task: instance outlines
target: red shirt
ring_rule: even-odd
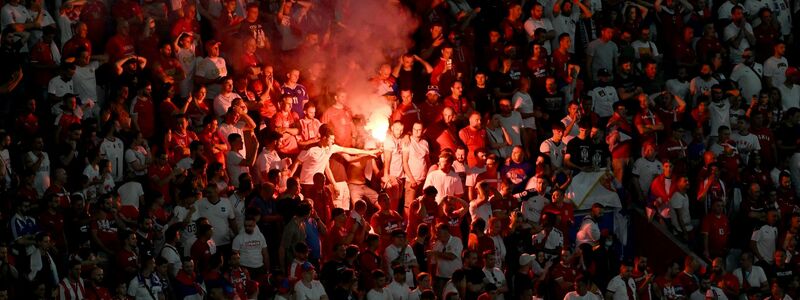
[[[689,64],[693,64],[697,59],[694,51],[690,45],[692,44],[681,41],[682,42],[675,43],[673,51],[676,61],[680,63]]]
[[[225,141],[219,133],[218,131],[213,131],[209,129],[211,127],[205,127],[198,135],[199,140],[203,143],[204,147],[205,153],[204,155],[209,162],[218,162],[224,165],[225,163],[225,154],[223,151],[215,150],[214,145],[225,144]]]
[[[462,235],[460,226],[461,222],[462,216],[455,212],[461,209],[469,209],[458,204],[450,205],[445,201],[440,202],[441,213],[437,223],[442,224],[447,224],[451,235],[460,238]]]
[[[712,257],[720,256],[724,254],[727,247],[728,236],[730,235],[730,230],[728,218],[724,214],[719,217],[715,216],[712,212],[712,214],[706,215],[701,226],[701,233],[708,234],[709,251]]]
[[[614,113],[610,118],[606,127],[610,129],[615,129],[622,133],[627,135],[632,138],[634,136],[634,132],[633,128],[626,118],[622,117],[618,114]],[[631,146],[632,140],[626,140],[615,145],[612,151],[612,158],[616,159],[629,158],[630,156]]]
[[[735,294],[739,294],[740,286],[738,278],[731,273],[724,273],[719,276],[715,274],[711,274],[710,279],[712,284],[717,284],[720,282],[724,282],[726,290],[730,290]],[[726,295],[731,299],[735,299],[734,295]]]
[[[53,214],[48,211],[44,211],[38,218],[38,223],[44,231],[50,233],[55,245],[63,250],[66,242],[64,234],[64,215],[58,212]]]
[[[97,215],[95,219],[91,224],[91,231],[97,231],[97,235],[99,239],[105,246],[113,251],[118,248],[119,244],[118,232],[118,228],[116,223],[114,217],[104,212]]]
[[[33,69],[33,78],[35,83],[41,87],[47,87],[50,80],[56,75],[54,71],[57,66],[57,63],[53,57],[51,49],[51,44],[41,41],[37,43],[30,50],[30,62],[34,64],[53,67],[53,69]]]
[[[711,53],[718,53],[722,50],[722,46],[717,38],[708,39],[704,37],[697,41],[695,46],[697,55],[701,60],[707,59]]]
[[[349,233],[347,226],[340,226],[332,223],[328,231],[327,235],[323,237],[322,248],[322,255],[323,261],[326,261],[333,256],[334,252],[334,246],[338,243],[343,242],[345,238]]]
[[[697,275],[691,275],[686,273],[682,271],[673,279],[673,285],[677,287],[681,287],[683,291],[683,295],[690,295],[699,288],[699,283],[698,280],[700,279],[695,276]]]
[[[559,53],[561,52],[554,48],[554,52],[552,56],[552,66],[554,69],[556,78],[562,83],[569,81],[569,71],[570,55],[568,51],[566,54]]]
[[[180,36],[180,34],[184,32],[191,33],[195,33],[200,34],[200,27],[199,22],[197,22],[193,16],[188,18],[181,18],[175,21],[170,32],[172,40]]]
[[[119,270],[124,272],[125,268],[131,268],[138,269],[139,267],[138,257],[135,252],[123,249],[117,253],[117,267],[119,267]]]
[[[16,127],[24,132],[20,132],[29,136],[34,136],[38,135],[39,124],[38,123],[38,117],[33,113],[29,113],[24,115],[19,116],[16,121]]]
[[[557,263],[552,266],[550,273],[553,279],[557,279],[561,278],[563,282],[572,283],[577,279],[578,273],[574,267],[570,266],[565,266],[561,263]],[[560,285],[556,284],[556,295],[555,299],[563,299],[566,294],[574,289],[572,284],[568,284],[564,289]]]
[[[202,272],[206,271],[207,262],[208,262],[212,255],[211,250],[207,242],[199,239],[192,244],[190,252],[191,256],[198,264],[198,271]]]
[[[69,126],[73,124],[81,124],[81,119],[72,113],[63,112],[60,116],[58,120],[57,127],[58,125],[61,132],[61,141],[63,141],[67,136],[69,130]]]
[[[439,217],[440,211],[438,205],[433,199],[429,200],[422,200],[418,199],[413,201],[410,205],[409,212],[410,210],[408,225],[406,230],[408,239],[410,241],[415,240],[418,226],[423,223],[427,224],[429,229],[433,229],[435,225],[435,220]],[[417,213],[422,205],[425,207],[426,215],[427,216],[423,217]]]
[[[474,153],[475,150],[483,148],[486,148],[486,130],[481,128],[481,129],[476,130],[471,127],[467,126],[459,131],[459,137],[466,146],[468,150],[467,160],[470,167],[474,167],[478,164],[478,160]]]
[[[88,33],[87,37],[91,42],[92,44],[99,45],[107,34],[106,27],[107,27],[106,23],[108,11],[103,1],[95,0],[86,3],[81,9],[80,20],[86,23],[88,28]]]
[[[132,114],[134,114],[140,131],[142,136],[149,139],[155,134],[155,106],[152,100],[148,97],[135,97],[131,109]]]
[[[563,233],[569,232],[569,227],[574,220],[574,211],[575,207],[573,203],[562,202],[561,207],[557,207],[555,204],[551,203],[546,204],[542,210],[541,216],[543,216],[548,213],[556,215],[560,217],[560,222],[555,226]],[[543,221],[545,220],[541,220],[540,223]],[[565,237],[566,240],[566,234]]]
[[[62,57],[77,57],[79,48],[85,48],[88,52],[90,56],[92,53],[92,45],[90,40],[86,38],[81,38],[75,35],[73,38],[66,42],[62,48]]]
[[[421,121],[420,116],[420,110],[413,102],[409,105],[405,105],[401,104],[396,108],[391,117],[392,121],[399,121],[404,124],[405,131],[410,132],[411,129],[414,123]]]
[[[757,136],[759,142],[760,148],[759,152],[762,162],[768,166],[772,166],[776,161],[774,146],[773,146],[776,142],[772,130],[767,127],[763,127],[759,128],[751,128],[750,132]]]
[[[175,164],[182,159],[188,156],[189,152],[189,145],[192,141],[199,140],[194,132],[187,130],[184,134],[180,134],[178,131],[174,130],[172,132],[172,137],[171,141],[165,144],[165,148],[168,152],[168,158],[171,163]]]
[[[405,228],[405,220],[395,211],[388,210],[386,211],[380,211],[374,214],[370,220],[370,224],[375,231],[380,233],[380,245],[379,250],[382,252],[391,242],[391,232],[394,230],[401,230]]]
[[[648,110],[647,112],[638,112],[634,118],[634,123],[637,127],[638,131],[638,126],[655,125],[659,124],[663,124],[659,116],[655,114]],[[655,130],[645,134],[640,134],[642,144],[648,142],[656,144],[656,134]]]
[[[162,186],[157,185],[157,180],[161,180],[169,176],[173,170],[169,164],[157,165],[159,164],[151,164],[148,168],[148,173],[150,176],[150,184],[151,188],[160,192],[163,196],[166,204],[172,203],[170,194],[169,189],[170,184],[167,183]]]
[[[111,300],[113,299],[107,288],[102,287],[98,286],[90,286],[90,284],[87,284],[85,289],[86,293],[84,296],[86,300]]]
[[[126,1],[121,1],[112,7],[112,16],[116,19],[122,19],[127,20],[131,19],[135,17],[139,17],[143,16],[142,9],[140,5],[135,1],[130,0]]]
[[[471,111],[471,106],[467,99],[463,97],[456,99],[451,95],[444,99],[444,105],[453,109],[456,115],[464,115],[470,111]]]
[[[109,61],[115,62],[125,57],[135,54],[135,48],[132,39],[128,36],[115,35],[111,37],[106,45],[106,52],[109,57]]]
[[[670,161],[675,167],[674,172],[679,175],[684,174],[687,168],[686,158],[687,156],[687,144],[680,140],[675,140],[670,138],[662,142],[658,147],[658,157],[661,162]]]
[[[227,282],[233,286],[236,293],[240,299],[248,299],[247,294],[247,281],[250,279],[249,272],[246,268],[240,266],[232,268],[223,275]]]

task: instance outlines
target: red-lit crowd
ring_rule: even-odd
[[[298,300],[537,299],[790,299],[800,297],[800,71],[795,67],[800,41],[794,34],[800,2],[789,0],[553,0],[527,1],[435,0],[354,1],[318,0],[3,0],[0,4],[0,225],[0,299],[294,299]],[[413,15],[415,29],[410,36],[385,36],[379,24],[395,15]],[[648,264],[647,254],[667,243],[683,250],[672,263]],[[636,217],[664,235],[636,241],[631,223]],[[413,41],[409,48],[359,52],[388,40]],[[377,120],[389,124],[385,134],[364,129]],[[375,105],[392,109],[367,115],[356,113]],[[571,183],[580,176],[596,178],[594,185]],[[596,189],[612,195],[612,202],[594,197]],[[349,53],[378,53],[380,64],[372,58],[354,56]]]

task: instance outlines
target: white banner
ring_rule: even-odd
[[[607,189],[601,181],[606,179],[602,176],[607,173],[604,171],[599,171],[595,172],[582,172],[572,178],[572,181],[565,191],[565,198],[573,202],[578,210],[589,209],[595,203],[599,203],[608,208],[621,208],[621,203],[618,194],[614,191]]]

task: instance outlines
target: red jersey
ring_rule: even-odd
[[[16,125],[17,129],[23,131],[20,133],[30,136],[34,136],[38,135],[39,124],[38,123],[38,117],[32,113],[19,116],[16,121]]]
[[[58,65],[53,56],[50,43],[45,43],[43,40],[34,45],[30,51],[30,62],[37,65],[54,67],[52,69],[42,68],[37,68],[33,69],[33,78],[35,83],[40,87],[47,87],[51,79],[56,75],[54,71]]]
[[[461,97],[457,99],[451,95],[444,99],[444,103],[445,107],[449,107],[453,109],[456,115],[464,115],[473,109],[470,104],[465,97]]]
[[[574,221],[574,211],[575,207],[573,203],[562,202],[561,208],[557,206],[553,203],[546,204],[542,210],[541,216],[543,216],[548,213],[550,213],[560,217],[560,222],[555,226],[563,233],[569,232],[569,227]],[[540,224],[543,220],[540,220]],[[565,239],[567,237],[565,234]]]
[[[569,65],[571,58],[569,52],[563,54],[555,48],[552,57],[552,66],[554,69],[556,78],[562,83],[569,81]]]
[[[81,119],[72,113],[63,112],[58,116],[58,120],[56,124],[61,132],[61,141],[67,138],[68,130],[69,132],[69,127],[73,124],[81,124]]]
[[[391,242],[391,232],[394,230],[401,230],[405,228],[405,221],[396,211],[385,210],[387,211],[380,211],[374,214],[370,220],[370,224],[375,231],[380,233],[380,245],[379,250],[382,252]]]
[[[190,255],[198,264],[198,268],[197,266],[198,271],[202,272],[206,271],[207,263],[212,256],[211,249],[207,241],[199,239],[192,244],[190,251]]]
[[[106,29],[107,25],[106,23],[108,11],[103,1],[95,0],[89,1],[82,7],[80,14],[80,20],[87,24],[88,30],[87,38],[91,41],[92,44],[99,45],[105,37],[107,33]]]
[[[469,167],[475,167],[478,163],[478,159],[473,152],[478,149],[485,148],[487,144],[486,141],[487,134],[485,129],[480,129],[476,130],[471,127],[467,126],[459,131],[459,137],[468,149],[468,153],[467,158]]]
[[[167,163],[161,165],[155,164],[151,164],[148,168],[148,173],[150,176],[150,184],[151,188],[155,190],[160,192],[163,196],[166,204],[172,203],[170,194],[169,189],[170,184],[168,182],[162,186],[158,186],[157,182],[169,176],[173,170],[171,166]]]
[[[408,224],[406,232],[409,241],[413,241],[416,237],[417,229],[419,225],[423,223],[427,224],[430,229],[434,228],[436,219],[439,218],[440,211],[437,203],[433,199],[422,201],[423,197],[415,200],[410,204],[408,220]],[[417,213],[422,205],[425,209],[425,217]]]
[[[717,284],[724,281],[725,289],[731,291],[737,295],[739,294],[740,286],[738,278],[731,273],[723,273],[722,275],[712,274],[711,273],[710,280],[712,284]],[[731,299],[735,299],[734,295],[726,295]]]
[[[634,125],[640,126],[663,124],[660,117],[656,114],[653,114],[649,109],[645,112],[640,112],[635,115],[634,120]],[[642,144],[649,142],[650,143],[656,144],[657,136],[656,131],[652,131],[645,134],[640,134]]]
[[[40,227],[46,232],[50,233],[53,240],[56,246],[60,249],[65,249],[66,242],[64,232],[64,215],[58,212],[53,214],[48,211],[44,211],[39,217],[37,221]]]
[[[556,280],[561,279],[563,282],[572,283],[577,279],[578,273],[574,267],[570,266],[566,266],[561,263],[557,263],[552,266],[550,273],[551,277]],[[556,295],[555,299],[563,299],[566,294],[574,289],[572,284],[568,284],[564,289],[560,285],[556,284]]]
[[[148,97],[136,97],[132,100],[131,109],[132,114],[138,124],[139,130],[141,132],[142,136],[148,139],[152,137],[155,133],[155,106],[152,100]]]
[[[91,224],[91,229],[93,232],[97,232],[98,239],[109,249],[114,250],[118,248],[119,244],[118,232],[118,228],[114,217],[104,212],[100,212],[102,213],[97,214],[95,220]]]
[[[719,216],[713,214],[709,214],[704,217],[701,227],[701,233],[708,235],[709,250],[711,257],[722,256],[726,253],[728,238],[730,234],[730,230],[728,218],[723,214]]]
[[[205,127],[198,135],[199,140],[203,143],[204,147],[205,153],[204,155],[209,162],[218,162],[224,165],[225,163],[225,155],[224,151],[215,150],[214,145],[225,144],[225,141],[218,131],[214,130],[210,130],[210,127]]]
[[[232,285],[236,294],[241,299],[248,299],[247,291],[247,287],[246,285],[249,279],[250,279],[249,272],[246,268],[240,266],[238,267],[234,267],[229,270],[225,273],[223,275],[226,281]]]
[[[394,111],[391,118],[392,122],[396,121],[400,121],[404,125],[405,131],[410,132],[415,122],[421,122],[420,109],[413,102],[409,105],[400,104]]]
[[[767,127],[762,127],[760,128],[751,128],[750,132],[757,136],[759,142],[760,148],[759,152],[762,162],[767,166],[772,166],[776,161],[774,146],[776,142],[772,130]]]
[[[168,160],[173,164],[175,164],[182,159],[189,155],[189,145],[192,141],[199,140],[194,132],[187,130],[182,135],[180,132],[173,130],[172,133],[172,137],[171,141],[165,143],[165,148],[168,152]]]
[[[459,238],[462,236],[461,229],[461,221],[463,216],[456,211],[469,208],[463,207],[459,204],[455,203],[451,206],[447,201],[443,201],[440,205],[441,209],[441,213],[437,223],[442,224],[447,224],[451,235]]]
[[[699,288],[699,279],[696,275],[692,274],[688,274],[682,271],[673,279],[673,285],[678,289],[682,290],[682,295],[690,295]]]
[[[109,61],[115,62],[121,59],[131,55],[135,55],[135,48],[132,39],[128,36],[115,35],[109,39],[106,45],[106,52],[109,57]]]
[[[634,132],[633,128],[626,118],[622,117],[618,114],[614,113],[610,118],[606,127],[609,129],[618,131],[620,135],[625,134],[630,138],[628,140],[618,142],[612,149],[612,158],[617,159],[630,158],[631,146],[632,140],[630,139],[634,136]]]
[[[352,112],[346,108],[342,109],[335,107],[330,107],[325,112],[320,120],[321,122],[329,125],[333,131],[336,138],[336,144],[337,144],[343,147],[352,147],[353,143],[353,132],[355,131],[355,127],[352,121]]]
[[[680,175],[685,174],[688,168],[686,159],[687,155],[687,144],[681,140],[677,140],[670,138],[662,142],[658,147],[658,157],[661,162],[670,161],[673,165],[675,174]]]
[[[74,37],[67,41],[62,47],[62,57],[76,57],[78,54],[78,50],[82,48],[86,49],[91,56],[92,52],[92,45],[90,40],[86,38],[82,38],[75,35]]]
[[[349,232],[347,226],[340,226],[334,223],[329,226],[327,235],[323,237],[322,248],[322,255],[323,261],[327,261],[334,253],[334,246],[338,243],[342,243],[345,239]]]
[[[136,253],[132,251],[125,249],[121,249],[117,254],[117,258],[116,265],[120,271],[124,271],[127,268],[131,268],[138,269],[139,267],[138,257]]]
[[[86,294],[85,292],[84,296],[86,300],[111,300],[113,299],[107,288],[102,287],[93,285],[87,283],[85,288]]]

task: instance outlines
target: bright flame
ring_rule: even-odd
[[[377,142],[382,143],[385,141],[389,127],[389,118],[391,114],[391,108],[387,105],[382,105],[375,109],[370,113],[366,124],[365,129],[369,131],[371,135]]]

